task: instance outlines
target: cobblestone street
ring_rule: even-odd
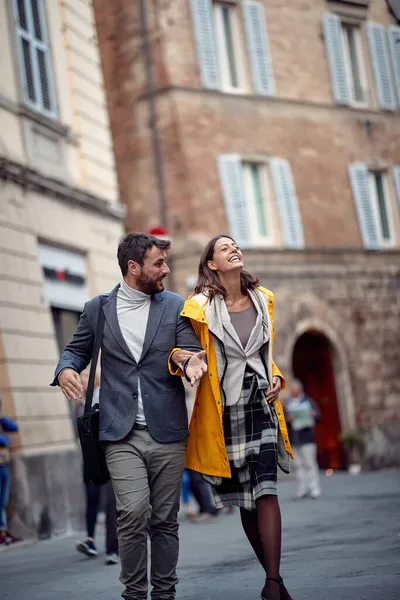
[[[279,485],[284,526],[282,573],[294,600],[397,600],[400,596],[400,471],[386,471],[353,477],[340,473],[323,480],[323,496],[319,501],[309,500],[294,502],[295,485],[293,481],[284,481]],[[119,567],[105,566],[103,553],[96,559],[87,559],[75,553],[74,544],[78,534],[72,538],[54,539],[20,548],[14,547],[0,553],[0,596],[2,600],[76,600],[80,599],[117,600],[121,587],[118,580]],[[180,581],[178,600],[257,600],[263,581],[263,575],[242,533],[237,514],[220,516],[214,524],[194,524],[181,520],[181,554],[179,570]],[[99,534],[98,549],[103,550],[103,536]]]

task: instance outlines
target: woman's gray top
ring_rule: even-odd
[[[257,311],[252,301],[251,305],[243,311],[237,312],[228,312],[231,319],[231,322],[239,338],[244,349],[246,349],[247,344],[254,327],[255,327],[257,319]]]

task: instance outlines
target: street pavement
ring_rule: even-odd
[[[293,481],[280,481],[280,497],[284,523],[282,573],[294,600],[400,600],[400,471],[390,470],[356,476],[339,473],[322,479],[323,495],[319,500],[292,501],[296,488]],[[118,566],[105,566],[103,553],[97,559],[89,559],[77,553],[73,547],[78,534],[72,538],[56,538],[20,548],[16,545],[0,553],[0,600],[117,600],[121,591]],[[181,546],[178,600],[257,600],[263,583],[263,573],[243,535],[237,511],[234,515],[220,515],[214,524],[194,524],[181,519]],[[105,546],[102,532],[98,537],[99,550]]]

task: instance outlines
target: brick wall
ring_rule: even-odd
[[[201,91],[188,0],[147,3],[149,33],[154,82],[158,93],[156,99],[157,122],[161,145],[170,230],[172,234],[211,235],[227,228],[216,162],[218,154],[233,152],[264,157],[277,156],[288,159],[292,167],[301,211],[307,246],[359,247],[361,240],[348,180],[347,167],[350,162],[363,161],[377,168],[400,164],[400,121],[396,113],[383,113],[376,110],[370,60],[366,61],[368,85],[372,99],[371,108],[362,110],[338,107],[333,101],[321,25],[321,13],[340,3],[327,3],[321,0],[288,2],[284,0],[264,1],[278,96],[268,99],[252,96],[237,96]],[[94,4],[110,111],[121,194],[128,207],[127,227],[143,229],[158,223],[160,218],[146,87],[146,73],[140,27],[139,3],[109,3],[104,0],[95,0]],[[393,21],[385,2],[374,0],[369,10],[369,18],[387,24]]]

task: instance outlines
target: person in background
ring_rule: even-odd
[[[14,433],[18,431],[18,425],[11,419],[2,414],[2,399],[0,395],[0,545],[7,545],[13,542],[20,541],[20,539],[12,535],[8,532],[6,510],[9,498],[10,482],[9,463],[10,465],[10,452],[9,448],[10,440],[6,433]]]
[[[117,521],[116,502],[114,493],[111,482],[109,482],[103,486],[93,485],[86,481],[84,476],[84,481],[86,501],[86,527],[87,535],[86,539],[76,543],[76,549],[81,553],[92,558],[97,556],[98,552],[95,543],[95,530],[101,505],[102,495],[106,506],[106,564],[110,565],[119,563],[117,531]],[[99,377],[96,373],[92,405],[99,403]],[[84,391],[87,391],[89,376],[89,369],[85,369],[81,374],[81,380]],[[76,407],[76,419],[83,415],[84,407],[84,398]]]
[[[212,490],[210,484],[203,478],[201,474],[193,470],[188,470],[190,479],[190,489],[199,507],[199,512],[193,516],[193,521],[197,523],[214,522],[217,515],[218,511],[214,504]]]
[[[289,435],[295,456],[294,464],[297,482],[297,499],[304,498],[309,495],[314,499],[319,498],[321,493],[319,479],[319,473],[317,459],[317,448],[314,435],[314,427],[320,420],[320,412],[315,402],[309,397],[305,395],[302,383],[298,380],[294,380],[291,386],[291,396],[284,402],[284,409],[288,426]]]
[[[184,513],[186,517],[190,519],[194,517],[196,513],[192,511],[191,502],[191,490],[190,473],[186,468],[183,473],[182,479],[181,498]]]

